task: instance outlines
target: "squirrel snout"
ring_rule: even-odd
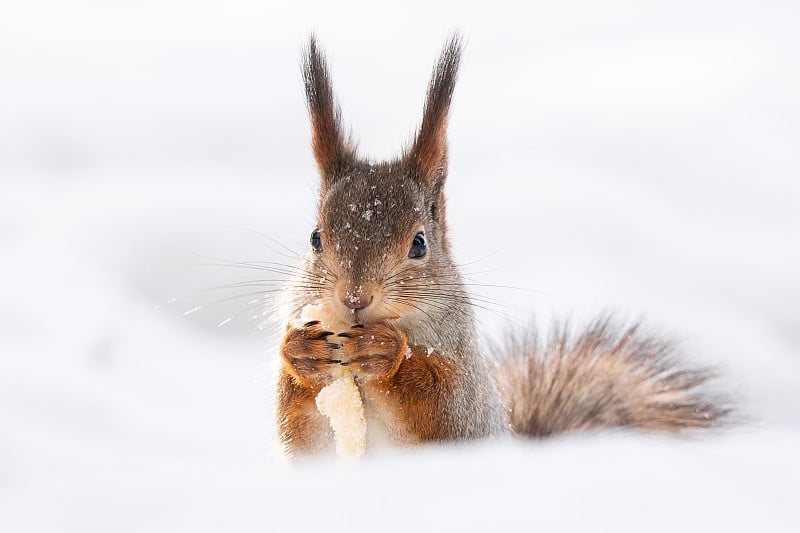
[[[374,298],[374,295],[366,295],[359,293],[354,293],[348,292],[341,299],[345,306],[354,311],[362,310],[363,309],[370,305]]]
[[[344,283],[338,287],[336,292],[339,299],[345,307],[354,312],[358,312],[368,307],[373,302],[375,294],[374,288],[370,285]]]

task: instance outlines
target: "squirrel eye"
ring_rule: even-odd
[[[413,240],[411,248],[409,254],[409,258],[416,259],[422,258],[426,255],[427,249],[427,245],[425,237],[424,232],[418,232],[415,236]]]
[[[322,251],[322,243],[319,228],[315,228],[311,234],[310,238],[310,242],[312,247],[314,251],[318,253]]]

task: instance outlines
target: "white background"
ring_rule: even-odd
[[[11,2],[0,7],[0,526],[5,531],[101,531],[476,530],[799,530],[800,434],[800,11],[795,2],[630,1],[493,2],[488,6],[402,2],[386,7],[370,4],[171,0],[146,2]],[[569,316],[576,323],[608,310],[680,339],[687,359],[719,367],[743,419],[734,429],[701,437],[676,439],[622,433],[384,454],[354,469],[329,464],[289,468],[276,459],[272,427],[270,373],[275,356],[274,326],[264,322],[268,307],[260,296],[228,299],[253,289],[211,287],[273,276],[231,267],[208,266],[213,260],[293,262],[291,255],[270,239],[302,253],[313,228],[316,184],[298,64],[306,34],[315,29],[329,56],[339,100],[363,152],[377,159],[393,155],[409,139],[419,119],[429,70],[448,33],[457,27],[468,43],[450,120],[449,216],[457,254],[478,293],[500,302],[479,315],[487,338],[536,316],[541,325]]]

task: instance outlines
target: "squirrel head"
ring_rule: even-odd
[[[460,37],[455,34],[446,44],[434,68],[429,85],[421,124],[410,146],[397,158],[376,164],[360,158],[352,140],[343,133],[339,108],[335,100],[325,59],[312,35],[305,51],[302,65],[312,136],[311,144],[320,175],[317,227],[311,233],[306,269],[320,280],[314,283],[321,299],[339,318],[354,323],[365,323],[381,319],[422,320],[440,315],[461,296],[457,270],[451,259],[446,229],[444,187],[447,174],[446,125],[462,49]]]

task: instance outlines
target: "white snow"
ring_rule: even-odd
[[[251,0],[194,2],[16,2],[4,6],[0,22],[0,479],[0,528],[4,531],[406,531],[410,529],[482,531],[799,531],[797,488],[800,481],[800,157],[800,51],[798,3],[748,1],[721,5],[707,0],[494,3],[490,6],[407,1],[390,7],[344,2],[289,6]],[[679,337],[692,360],[718,366],[743,411],[735,430],[682,439],[627,434],[577,435],[544,442],[498,442],[381,453],[350,469],[326,463],[288,467],[278,459],[270,404],[277,329],[259,330],[274,290],[306,249],[315,218],[316,167],[312,159],[297,58],[307,32],[314,29],[327,51],[344,118],[362,152],[376,159],[395,155],[419,122],[428,74],[448,31],[461,28],[468,44],[449,122],[448,217],[456,254],[475,293],[503,303],[478,310],[483,335],[498,335],[505,324],[570,316],[576,323],[606,309],[644,320],[659,331]]]

